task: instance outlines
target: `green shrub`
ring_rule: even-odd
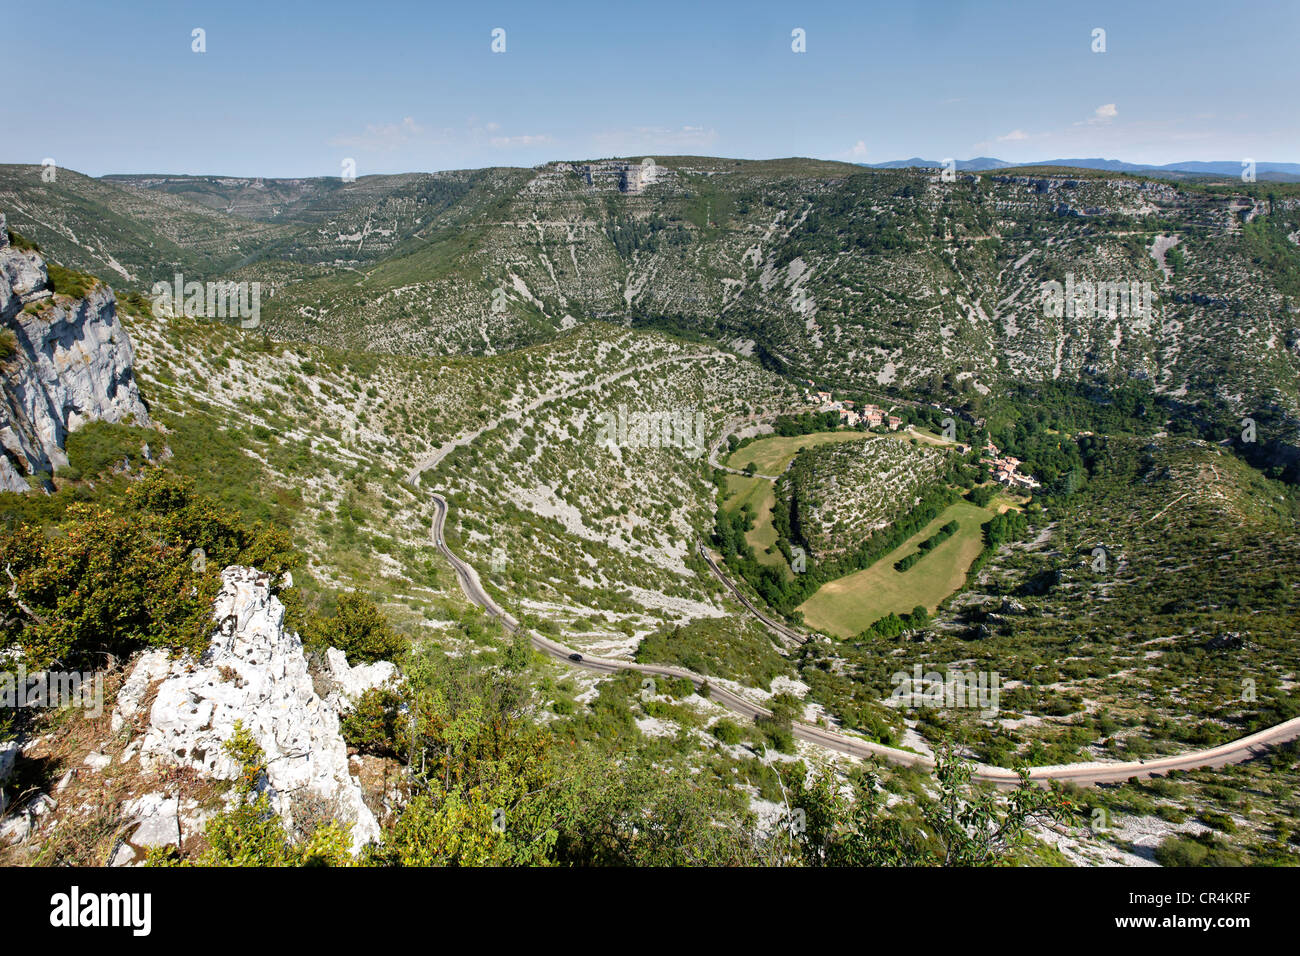
[[[737,724],[725,718],[717,721],[710,730],[713,736],[723,744],[734,746],[739,744],[743,738],[743,731]]]
[[[94,421],[68,435],[65,448],[69,459],[69,467],[62,475],[74,479],[101,475],[125,459],[135,468],[143,462],[143,447],[151,438],[158,441],[159,435],[150,429],[125,424]]]
[[[40,248],[38,244],[17,233],[12,230],[6,230],[11,245],[18,249],[23,251],[40,252]]]
[[[197,651],[206,645],[212,630],[212,603],[220,587],[219,570],[230,564],[252,565],[275,575],[299,563],[284,529],[251,525],[194,493],[191,483],[157,469],[129,489],[124,502],[112,508],[83,502],[72,503],[52,529],[26,523],[0,538],[0,566],[12,580],[12,589],[0,591],[0,648],[17,648],[26,655],[29,665],[99,666],[107,655],[125,656],[145,646]],[[202,549],[203,560],[196,559],[195,549]]]
[[[68,269],[51,262],[47,262],[47,270],[51,287],[56,294],[75,298],[83,298],[98,281],[93,276]]]
[[[360,751],[378,756],[405,757],[405,747],[409,742],[406,722],[400,716],[401,695],[392,687],[377,687],[366,691],[355,702],[351,708],[341,719],[341,730],[345,740]]]
[[[1172,823],[1181,823],[1186,820],[1188,815],[1186,811],[1176,805],[1166,804],[1161,804],[1156,809],[1156,814],[1162,819]]]
[[[311,650],[321,652],[332,646],[344,652],[350,663],[370,663],[381,660],[394,660],[401,657],[407,649],[407,642],[401,635],[395,632],[381,610],[365,596],[354,591],[339,595],[336,613],[331,617],[315,616],[305,629],[304,644]]]
[[[1232,817],[1223,813],[1206,810],[1198,814],[1200,820],[1206,825],[1216,830],[1230,834],[1237,832],[1238,828]]]
[[[126,313],[141,316],[148,318],[153,318],[152,301],[146,296],[138,292],[127,292],[118,296],[118,302]]]
[[[1194,837],[1172,836],[1165,839],[1154,851],[1155,860],[1161,865],[1169,867],[1224,866],[1242,866],[1243,860],[1240,854],[1219,842],[1211,832]]]

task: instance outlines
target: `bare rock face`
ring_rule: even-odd
[[[396,677],[397,669],[391,662],[385,661],[349,666],[343,651],[332,647],[325,653],[329,671],[334,684],[334,692],[327,698],[340,712],[347,709],[368,690],[383,685]]]
[[[7,358],[0,357],[0,489],[26,492],[26,476],[66,466],[65,436],[89,421],[123,422],[133,419],[140,425],[150,424],[134,378],[132,345],[116,314],[116,301],[110,289],[97,283],[83,299],[56,297],[50,287],[46,266],[38,253],[17,249],[9,243],[4,216],[0,213],[0,327],[14,335],[15,351]],[[37,315],[24,311],[26,304],[40,301],[45,305]]]
[[[354,851],[379,837],[379,829],[356,781],[350,775],[346,746],[341,735],[337,710],[315,693],[299,636],[283,627],[284,607],[270,592],[271,577],[248,567],[229,567],[222,572],[223,586],[213,607],[218,627],[201,659],[168,660],[165,651],[142,655],[120,691],[112,723],[116,728],[133,721],[150,689],[157,687],[137,753],[144,767],[169,764],[187,766],[216,779],[236,779],[241,769],[222,747],[240,721],[266,753],[266,790],[276,810],[292,828],[295,820],[319,815],[351,824]]]
[[[16,758],[20,751],[20,747],[16,741],[0,742],[0,783],[5,782],[11,774]]]

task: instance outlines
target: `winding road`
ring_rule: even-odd
[[[560,390],[546,393],[474,431],[463,434],[445,443],[419,460],[405,478],[408,483],[416,484],[421,474],[437,465],[455,448],[466,446],[485,433],[499,427],[507,421],[518,421],[547,404],[600,388],[620,379],[664,365],[700,358],[729,355],[721,352],[696,352],[664,357],[597,378],[590,382],[565,390]]]
[[[769,629],[780,636],[802,644],[808,641],[809,637],[763,614],[721,569],[701,542],[697,542],[697,551],[707,564],[715,576],[750,613]]]
[[[1256,758],[1275,745],[1300,738],[1300,717],[1237,740],[1201,751],[1144,761],[1117,763],[1084,763],[1032,768],[1028,774],[1033,782],[1067,781],[1084,786],[1150,777],[1176,770],[1216,768]],[[684,668],[586,656],[533,630],[527,631],[534,648],[568,664],[607,674],[628,670],[649,675],[689,680],[712,700],[736,714],[752,719],[772,715],[769,710]],[[422,474],[442,461],[453,449],[464,446],[508,420],[516,420],[550,402],[602,387],[618,379],[666,364],[694,359],[711,353],[691,353],[666,357],[601,377],[570,389],[547,393],[475,431],[457,437],[420,459],[406,477],[409,484],[417,485]],[[880,744],[857,736],[798,721],[791,723],[795,737],[828,750],[860,758],[876,758],[899,765],[932,769],[934,760],[925,755]],[[434,545],[450,563],[467,598],[498,620],[512,634],[521,630],[520,622],[498,605],[484,589],[474,568],[451,551],[443,538],[449,504],[441,494],[431,492],[435,507],[432,531]],[[701,543],[696,546],[714,573],[745,609],[776,634],[803,643],[809,638],[763,614],[718,567]],[[973,778],[1001,786],[1014,786],[1020,778],[1013,770],[978,763]],[[708,455],[711,465],[732,425]]]
[[[1272,745],[1300,738],[1300,717],[1246,737],[1208,750],[1144,761],[1100,764],[1094,763],[1031,768],[1030,780],[1043,785],[1051,781],[1072,782],[1081,786],[1122,782],[1134,777],[1145,778],[1178,770],[1220,767],[1252,759],[1264,753]],[[682,668],[586,656],[533,630],[527,631],[532,644],[538,650],[571,665],[610,675],[624,669],[654,676],[688,679],[711,699],[736,714],[752,719],[772,715],[769,710],[708,680],[703,676]],[[800,739],[829,750],[860,758],[878,758],[894,764],[932,769],[932,758],[803,722],[792,722],[792,733]],[[485,591],[475,569],[448,548],[444,535],[449,503],[436,491],[432,496],[435,508],[432,532],[434,545],[452,566],[467,598],[498,620],[511,634],[520,631],[522,626]],[[1015,786],[1020,777],[1012,770],[978,763],[973,778],[1001,786]],[[757,613],[732,585],[731,589],[750,611]],[[708,555],[704,555],[717,574],[721,574]],[[770,626],[780,626],[758,614]]]

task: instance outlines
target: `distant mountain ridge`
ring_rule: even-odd
[[[501,353],[545,342],[587,321],[651,327],[722,344],[774,371],[832,389],[873,391],[909,400],[952,399],[978,417],[981,404],[1010,385],[1048,381],[1087,388],[1134,382],[1213,421],[1255,420],[1263,430],[1293,442],[1300,416],[1300,185],[1170,172],[1159,177],[1104,169],[998,168],[945,184],[932,168],[877,169],[803,158],[770,161],[658,156],[650,181],[632,176],[641,158],[564,161],[539,166],[339,179],[287,180],[159,175],[92,179],[64,169],[48,184],[37,166],[0,166],[0,206],[18,233],[38,243],[58,262],[146,295],[157,282],[229,280],[262,284],[261,333],[273,338],[411,356]],[[1057,316],[1043,297],[1048,283],[1069,283],[1150,285],[1155,311],[1124,314],[1123,302]]]
[[[1239,177],[1243,169],[1242,161],[1184,161],[1161,165],[1136,164],[1114,159],[1093,158],[1054,159],[1029,162],[1014,163],[991,157],[978,157],[968,160],[956,160],[956,170],[976,172],[1017,167],[1039,167],[1048,166],[1158,175],[1177,174]],[[1300,180],[1300,163],[1256,162],[1256,178],[1288,182]],[[871,164],[863,163],[857,165],[879,169],[922,168],[940,168],[944,162],[913,157],[908,159]]]

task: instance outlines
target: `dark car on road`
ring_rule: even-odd
[[[573,653],[569,655],[569,660],[577,662],[582,662],[583,658],[581,654],[577,653]]]

